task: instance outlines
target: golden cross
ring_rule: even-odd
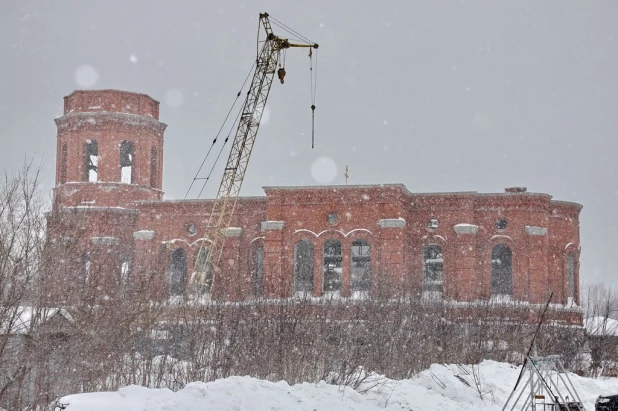
[[[349,176],[348,171],[348,167],[346,164],[346,168],[344,176],[345,176],[346,181],[346,185],[347,185]]]

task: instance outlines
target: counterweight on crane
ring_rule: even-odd
[[[215,200],[210,214],[207,229],[210,242],[207,247],[203,246],[199,250],[195,264],[195,274],[193,280],[197,294],[209,296],[215,286],[216,278],[220,271],[218,265],[222,255],[226,232],[230,226],[239,194],[245,175],[275,73],[282,84],[286,73],[284,67],[277,68],[281,56],[281,52],[289,48],[302,48],[317,49],[319,44],[293,44],[287,39],[274,35],[268,13],[260,13],[260,23],[266,33],[266,37],[257,58],[253,78],[240,115],[238,126]]]

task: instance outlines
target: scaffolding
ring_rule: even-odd
[[[524,363],[522,372],[514,389],[503,407],[502,411],[524,410],[539,411],[586,411],[580,398],[563,366],[559,355],[551,355],[546,357],[534,356],[528,356]],[[526,379],[524,384],[518,385],[524,375]]]

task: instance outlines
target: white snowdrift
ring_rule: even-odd
[[[431,410],[466,411],[500,410],[512,389],[521,368],[492,361],[484,361],[479,366],[481,399],[469,366],[447,365],[434,365],[410,379],[399,381],[383,379],[383,383],[363,394],[346,387],[339,387],[321,382],[317,384],[306,383],[290,386],[284,381],[274,383],[249,377],[232,377],[208,383],[194,382],[175,393],[166,389],[151,389],[135,386],[125,387],[116,392],[80,394],[63,397],[60,402],[67,405],[66,411],[114,411],[215,410],[221,411],[260,410],[404,410],[427,411]],[[594,410],[594,402],[599,394],[618,393],[618,378],[597,380],[569,374],[587,410]]]

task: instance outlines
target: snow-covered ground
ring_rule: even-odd
[[[148,411],[181,410],[189,411],[206,410],[229,411],[254,410],[362,410],[425,411],[444,410],[469,411],[500,410],[509,395],[518,376],[520,368],[492,361],[484,361],[477,368],[480,381],[481,400],[471,366],[434,364],[428,369],[407,380],[398,381],[375,377],[368,391],[362,394],[348,387],[341,387],[324,383],[304,383],[291,386],[282,381],[274,383],[249,377],[232,377],[207,383],[195,382],[176,392],[165,389],[149,389],[137,386],[125,387],[116,392],[94,393],[72,395],[62,398],[60,402],[67,405],[66,411]],[[594,403],[599,394],[618,394],[618,379],[591,379],[569,374],[587,410],[594,410]]]

